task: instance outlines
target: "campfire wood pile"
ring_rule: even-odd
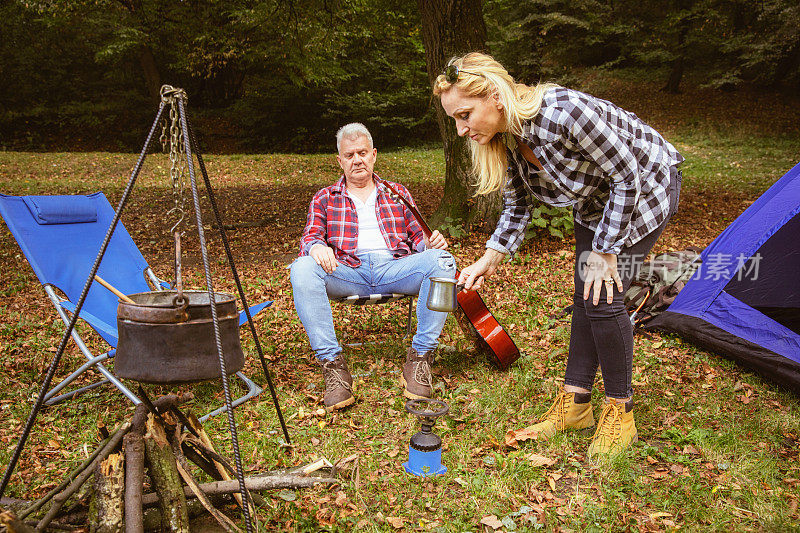
[[[217,508],[234,502],[241,507],[243,501],[234,469],[215,449],[211,440],[196,417],[179,407],[193,395],[164,395],[149,406],[138,404],[131,420],[122,424],[104,439],[82,464],[69,473],[62,483],[36,502],[16,501],[17,513],[0,509],[0,531],[17,532],[81,530],[99,533],[134,533],[149,530],[189,533],[189,518],[208,512],[228,533],[241,531],[234,521]],[[289,471],[272,472],[244,479],[250,502],[257,505],[264,500],[253,492],[272,489],[310,487],[318,483],[338,483],[332,471],[329,478],[310,474],[310,468],[297,468]],[[216,481],[200,484],[193,474],[190,461]],[[30,519],[37,513],[44,515],[38,520]],[[65,503],[72,498],[76,501],[67,508]],[[75,497],[85,484],[87,488]],[[256,516],[252,506],[249,515]]]

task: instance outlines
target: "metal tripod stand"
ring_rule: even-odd
[[[184,90],[165,85],[161,90],[162,100],[139,157],[123,192],[112,221],[77,302],[70,321],[47,371],[37,399],[31,411],[17,445],[0,483],[0,498],[4,494],[36,418],[43,405],[46,395],[99,267],[153,141],[154,135],[167,107],[172,109],[173,125],[179,128],[179,135],[172,138],[182,140],[181,151],[185,153],[185,160],[189,174],[198,234],[204,269],[206,285],[210,302],[215,302],[214,292],[203,225],[193,158],[196,157],[224,248],[239,295],[280,422],[286,443],[290,445],[290,439],[271,377],[238,274],[216,200],[195,135],[186,115],[186,94]],[[216,305],[210,305],[217,352],[220,368],[229,428],[232,440],[237,478],[243,501],[242,506],[248,533],[252,533],[253,527],[248,492],[245,488],[243,469],[226,365],[223,355]]]

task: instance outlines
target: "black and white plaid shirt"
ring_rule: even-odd
[[[659,226],[669,214],[670,203],[668,192],[670,169],[685,160],[671,144],[634,114],[626,111],[609,102],[574,90],[558,87],[545,93],[540,113],[523,125],[523,139],[544,166],[540,172],[520,154],[513,137],[509,136],[507,180],[503,194],[504,207],[496,229],[486,246],[512,255],[522,242],[532,209],[531,196],[553,206],[572,206],[576,222],[595,231],[592,247],[596,252],[619,254],[620,250],[637,242]]]

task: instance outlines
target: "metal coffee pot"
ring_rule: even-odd
[[[457,284],[457,279],[453,278],[437,277],[430,277],[430,287],[426,303],[429,310],[447,312],[454,312],[457,308],[457,293],[460,288]]]

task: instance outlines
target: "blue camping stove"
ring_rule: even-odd
[[[416,476],[424,477],[446,474],[447,468],[441,464],[441,438],[431,432],[435,423],[435,419],[448,413],[450,407],[444,401],[428,399],[408,400],[405,405],[406,410],[420,419],[421,425],[421,431],[412,436],[409,446],[409,460],[403,465],[408,473]]]

